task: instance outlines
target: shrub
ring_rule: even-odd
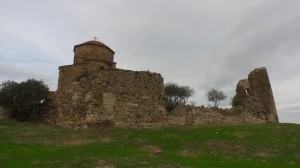
[[[9,81],[2,82],[0,92],[0,103],[3,107],[8,108],[13,111],[12,117],[16,117],[19,121],[24,121],[28,119],[35,105],[40,104],[42,100],[44,100],[45,99],[47,95],[49,90],[48,86],[46,86],[42,80],[28,79],[29,80],[19,83],[18,83],[14,81],[7,80]]]
[[[185,105],[188,99],[194,94],[194,90],[188,86],[179,86],[178,84],[170,82],[170,83],[165,84],[164,92],[165,91],[164,97],[166,110],[170,112],[173,109],[178,105],[180,104],[184,104]]]
[[[241,106],[243,103],[244,99],[238,98],[232,98],[231,101],[232,108],[233,107]]]

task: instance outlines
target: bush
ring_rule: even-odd
[[[233,107],[241,106],[243,103],[244,99],[237,98],[232,98],[231,101],[232,108]]]
[[[42,80],[28,79],[29,80],[19,83],[18,83],[14,81],[7,80],[9,81],[2,82],[0,92],[0,103],[3,107],[8,108],[13,111],[12,117],[16,117],[19,121],[24,121],[28,119],[35,105],[40,104],[42,100],[44,100],[45,99],[47,95],[49,90],[48,86],[45,85]]]

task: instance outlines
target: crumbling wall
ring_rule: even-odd
[[[267,68],[257,68],[250,73],[248,79],[243,79],[239,81],[236,87],[236,94],[233,99],[233,108],[229,109],[208,108],[204,108],[188,106],[180,106],[175,108],[168,116],[168,120],[169,124],[176,125],[188,125],[211,124],[223,124],[246,123],[255,123],[274,122],[278,122],[278,119],[274,100],[271,87],[266,69]]]
[[[59,68],[59,74],[58,85],[58,89],[57,89],[59,92],[66,91],[72,87],[73,83],[73,82],[80,80],[80,78],[85,77],[91,73],[91,71],[95,70],[101,67],[101,62],[96,62],[98,63],[80,64],[71,65],[61,66]]]
[[[241,98],[239,99],[244,99],[249,97],[251,94],[249,83],[248,79],[243,79],[239,81],[236,88],[236,97]]]
[[[268,74],[266,68],[262,67],[263,68],[258,68],[254,70],[248,75],[248,79],[244,79],[239,81],[236,88],[236,94],[233,99],[233,106],[242,108],[245,111],[250,111],[255,112],[259,111],[264,113],[265,115],[266,121],[273,122],[278,122],[278,118],[274,99],[269,79]]]
[[[125,127],[160,127],[172,125],[190,125],[213,124],[228,124],[251,123],[262,123],[275,120],[270,120],[271,116],[266,101],[262,101],[262,97],[270,101],[270,90],[265,93],[265,90],[271,88],[257,82],[268,80],[265,75],[258,75],[259,79],[256,81],[255,75],[239,81],[237,85],[235,99],[242,101],[233,108],[229,109],[209,108],[189,106],[178,106],[168,114],[164,107],[163,96],[164,92],[163,79],[160,74],[148,72],[135,71],[116,69],[98,69],[90,71],[88,75],[83,77],[78,81],[74,81],[68,90],[60,90],[50,95],[41,111],[46,112],[40,115],[44,118],[53,123],[67,127],[79,128],[80,127],[108,126]]]
[[[247,110],[243,109],[243,110],[233,108],[229,109],[213,108],[195,107],[191,106],[177,106],[168,116],[168,123],[171,125],[192,125],[215,124],[229,124],[252,123],[262,123],[266,122],[264,115],[259,112],[254,113],[254,112]]]
[[[52,113],[47,115],[48,120],[59,125],[74,127],[82,127],[91,125],[104,123],[108,121],[113,122],[115,126],[122,127],[159,127],[165,124],[166,117],[166,112],[163,105],[163,79],[160,74],[155,73],[134,71],[115,69],[98,69],[90,73],[89,76],[83,78],[78,82],[73,82],[71,89],[64,91],[58,91],[55,98],[52,102],[53,108],[51,109]]]
[[[278,122],[278,119],[277,112],[273,95],[271,86],[266,68],[262,67],[263,68],[258,68],[254,70],[249,74],[248,78],[250,89],[252,92],[252,96],[255,97],[260,100],[263,105],[265,106],[267,114],[266,116],[268,121],[273,122]]]

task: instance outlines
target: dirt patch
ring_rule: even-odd
[[[60,143],[64,146],[74,146],[78,145],[87,144],[95,142],[95,140],[90,140],[79,139],[75,140],[71,140],[67,142],[68,141],[65,142]]]
[[[261,158],[266,158],[275,157],[279,155],[280,155],[281,152],[275,147],[271,148],[263,148],[257,149],[259,150],[255,153],[256,155],[257,156]]]
[[[63,138],[51,139],[44,137],[33,137],[28,136],[21,138],[22,137],[18,137],[14,138],[13,142],[21,144],[43,144],[45,145],[54,144],[58,146],[73,146],[85,144],[88,144],[96,142],[96,140],[95,139],[91,140],[85,139],[71,139]],[[108,140],[104,139],[106,140],[100,141],[103,142],[107,142]]]
[[[99,140],[103,143],[108,143],[112,141],[113,140],[109,137],[104,137]]]
[[[202,147],[208,149],[212,151],[219,151],[223,153],[229,153],[242,154],[247,153],[247,151],[245,147],[241,145],[237,144],[230,143],[225,141],[217,141],[215,142],[211,142],[202,144]]]
[[[151,145],[146,145],[146,147],[145,145],[143,149],[147,152],[151,154],[158,155],[162,153],[161,149],[159,147]]]
[[[199,154],[199,152],[197,151],[192,150],[188,150],[184,149],[185,150],[180,151],[179,155],[180,155],[184,157],[188,157],[197,158],[197,157]]]
[[[269,157],[269,153],[262,151],[261,151],[257,153],[257,156],[262,158],[266,158]]]
[[[178,165],[160,165],[155,168],[192,168],[190,167]]]
[[[234,135],[238,138],[244,138],[250,135],[248,134],[250,133],[244,132],[236,132],[232,135]]]
[[[96,164],[94,168],[114,168],[116,167],[112,165],[107,162],[108,161],[103,160],[99,160]]]
[[[207,141],[209,142],[205,142],[200,145],[194,144],[186,144],[186,145],[182,150],[177,153],[177,155],[184,157],[188,157],[192,159],[197,159],[203,157],[204,157],[208,154],[222,156],[223,159],[232,159],[233,156],[244,156],[248,154],[249,150],[244,146],[240,144],[237,144],[225,141]]]

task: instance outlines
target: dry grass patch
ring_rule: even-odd
[[[249,133],[241,131],[239,131],[232,134],[234,135],[238,138],[244,138],[250,135]]]
[[[78,145],[87,144],[93,143],[96,141],[94,140],[89,140],[81,139],[77,139],[75,140],[67,141],[60,143],[64,146],[74,146]]]
[[[218,141],[214,142],[210,142],[202,144],[203,149],[204,148],[207,148],[211,150],[212,151],[220,151],[224,153],[228,153],[243,154],[247,153],[247,151],[245,147],[241,145],[228,142],[224,141]]]
[[[99,160],[96,164],[94,168],[114,168],[116,167],[112,165],[107,162],[108,161],[103,160]]]
[[[154,155],[158,155],[162,153],[161,149],[159,147],[151,145],[147,145],[143,147],[144,150],[149,153]]]
[[[183,166],[179,165],[160,165],[155,168],[193,168],[191,167]]]
[[[178,153],[179,156],[187,157],[195,159],[200,158],[208,153],[213,154],[221,154],[222,157],[225,158],[229,159],[236,155],[241,156],[243,156],[249,154],[249,150],[246,146],[239,144],[229,142],[225,141],[207,141],[209,142],[205,142],[200,145],[194,144],[186,144],[186,146],[180,151]],[[256,154],[255,152],[254,155]]]
[[[108,137],[104,137],[99,140],[103,143],[108,143],[112,141],[112,138]]]
[[[261,151],[256,154],[258,157],[265,158],[269,157],[269,153],[262,151]]]
[[[180,151],[179,155],[184,157],[188,157],[197,158],[200,152],[197,151],[184,149],[185,150]]]

